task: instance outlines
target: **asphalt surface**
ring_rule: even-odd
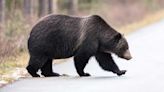
[[[90,73],[93,77],[84,77],[82,78],[78,77],[74,67],[72,59],[68,59],[68,61],[64,63],[58,65],[54,65],[54,71],[59,73],[62,74],[68,74],[69,76],[62,77],[40,78],[29,78],[19,79],[19,80],[0,89],[0,92],[164,92],[164,37],[164,20],[161,20],[160,22],[152,24],[137,31],[128,36],[126,36],[130,46],[130,50],[132,54],[133,58],[132,60],[128,61],[121,59],[120,59],[113,55],[116,62],[120,68],[121,69],[126,69],[127,73],[123,76],[119,77],[112,73],[103,71],[98,65],[94,58],[91,58],[91,59],[85,70],[85,71]]]

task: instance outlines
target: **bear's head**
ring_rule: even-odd
[[[111,35],[108,39],[108,36],[105,40],[105,44],[104,42],[103,46],[101,46],[101,50],[103,50],[103,52],[109,53],[113,53],[117,55],[119,57],[124,59],[129,60],[132,58],[131,54],[129,50],[128,42],[127,41],[122,34],[119,33],[115,34],[115,35],[111,37]]]

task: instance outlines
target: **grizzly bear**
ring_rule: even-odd
[[[110,71],[120,76],[120,75],[125,74],[126,70],[120,70],[112,58],[111,54],[113,53],[117,55],[118,57],[129,60],[132,58],[129,51],[129,47],[127,42],[125,38],[118,32],[105,22],[101,17],[97,15],[93,15],[86,17],[76,17],[64,15],[55,15],[53,14],[46,17],[45,17],[41,20],[33,27],[28,40],[28,48],[30,56],[29,63],[27,67],[27,71],[34,77],[38,77],[40,76],[36,73],[39,69],[41,70],[41,74],[46,77],[51,76],[61,76],[57,73],[54,73],[52,69],[52,60],[55,59],[60,59],[72,57],[74,58],[74,63],[76,70],[80,77],[81,76],[90,76],[90,74],[85,72],[84,73],[84,69],[90,58],[90,57],[95,56],[96,59],[101,68],[107,71]]]

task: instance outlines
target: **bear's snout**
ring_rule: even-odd
[[[132,58],[131,54],[129,50],[126,50],[123,56],[123,58],[125,58],[127,60],[133,59]]]

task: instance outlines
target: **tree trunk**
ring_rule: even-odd
[[[57,13],[58,11],[58,3],[57,5],[58,0],[53,0],[53,8],[52,6],[53,11],[52,9],[53,13]]]
[[[5,0],[0,0],[0,23],[3,23],[5,18],[4,19],[5,15]]]
[[[0,0],[0,37],[4,36],[3,35],[4,28],[5,22],[4,24],[5,20],[4,22],[5,18],[5,0]]]
[[[53,0],[48,0],[48,14],[54,13],[53,12]]]
[[[40,17],[44,16],[48,14],[54,13],[55,12],[56,14],[57,10],[57,0],[39,0],[39,9],[38,7],[39,11],[38,16]]]
[[[26,19],[30,22],[31,22],[32,14],[32,0],[24,0],[23,5],[23,12]]]
[[[39,10],[38,16],[41,17],[46,15],[47,13],[47,0],[39,0],[39,8],[38,6]]]
[[[68,5],[68,14],[72,15],[76,15],[78,10],[78,0],[69,0]]]

